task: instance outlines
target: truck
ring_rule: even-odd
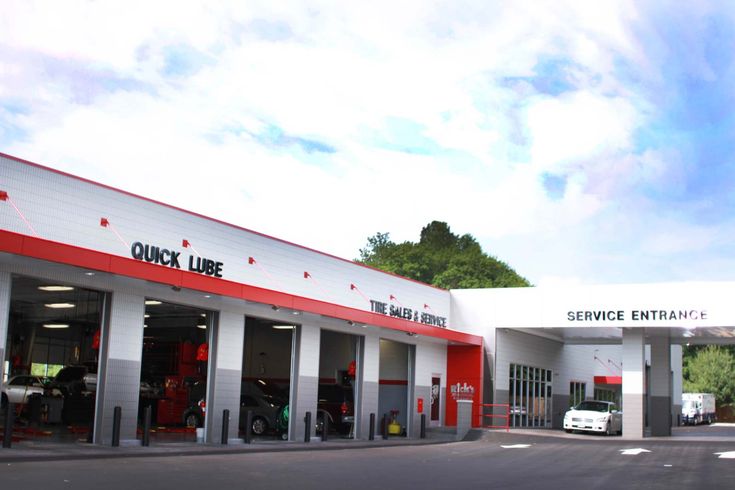
[[[681,411],[682,423],[685,425],[691,424],[696,425],[704,423],[710,424],[716,421],[715,395],[706,393],[682,393],[682,413]]]

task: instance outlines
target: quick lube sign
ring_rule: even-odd
[[[181,252],[171,249],[138,242],[134,242],[131,246],[131,253],[132,257],[138,260],[178,269],[182,269],[182,259],[187,267],[186,270],[193,272],[215,277],[222,278],[223,263],[203,257],[193,255],[189,255],[187,260],[181,258]]]

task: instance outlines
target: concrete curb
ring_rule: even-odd
[[[328,451],[375,448],[433,445],[453,443],[458,441],[443,439],[390,440],[386,441],[332,442],[292,443],[239,444],[226,446],[193,444],[185,447],[163,444],[146,447],[132,446],[113,448],[106,446],[89,445],[81,446],[59,444],[33,448],[22,447],[0,450],[0,463],[15,463],[41,461],[58,461],[100,459],[200,456],[232,455],[237,454],[312,451]]]

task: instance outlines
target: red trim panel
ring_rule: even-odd
[[[594,376],[594,383],[597,384],[620,385],[622,385],[622,376]]]
[[[224,296],[283,307],[382,327],[470,345],[482,345],[482,337],[449,329],[444,329],[335,304],[203,275],[188,271],[180,270],[66,244],[15,233],[0,229],[0,251],[73,266],[200,291],[204,293]]]
[[[418,281],[413,279],[404,277],[394,273],[385,271],[363,264],[358,263],[304,246],[236,225],[168,204],[88,179],[81,177],[56,169],[49,167],[0,152],[0,156],[26,165],[54,173],[106,189],[159,205],[227,226],[254,234],[305,250],[312,252],[354,265],[392,276],[396,278],[412,282],[435,289],[446,291],[445,289]]]
[[[483,368],[484,356],[484,349],[482,345],[450,345],[447,349],[447,377],[445,422],[447,426],[457,426],[457,405],[452,391],[454,386],[464,387],[465,384],[474,388],[472,415],[472,427],[479,427],[482,423],[480,415],[481,404],[483,399],[484,372]]]

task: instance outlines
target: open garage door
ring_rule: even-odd
[[[209,336],[213,321],[213,314],[200,308],[163,302],[155,299],[146,299],[143,329],[143,343],[139,407],[139,427],[142,431],[145,410],[150,409],[152,413],[152,425],[151,438],[159,442],[172,442],[195,441],[202,438],[207,404],[206,391],[209,359]]]
[[[411,411],[411,387],[413,386],[412,371],[413,346],[395,341],[380,338],[379,413],[384,417],[384,421],[387,425],[387,434],[394,436],[407,436],[409,431],[408,420],[408,415]]]
[[[356,381],[357,377],[359,344],[361,337],[353,335],[322,329],[320,339],[319,383],[318,387],[316,429],[317,435],[324,437],[327,427],[326,437],[333,437],[354,438],[356,422],[355,410],[359,387]]]
[[[97,373],[102,313],[107,295],[101,292],[53,281],[17,276],[12,279],[8,332],[6,343],[2,385],[2,405],[13,404],[15,419],[13,434],[16,440],[36,439],[58,442],[75,442],[88,439],[94,419],[96,402]]]
[[[273,439],[286,440],[288,436],[289,395],[291,386],[292,353],[293,337],[296,325],[270,320],[247,317],[245,325],[239,423],[240,436],[245,438],[248,425],[248,412],[250,412],[250,433],[253,438],[262,440]]]

